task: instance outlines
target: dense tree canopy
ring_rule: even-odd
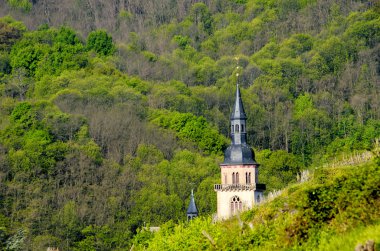
[[[17,250],[41,250],[54,245],[63,250],[104,250],[129,249],[132,244],[143,248],[152,235],[139,229],[169,222],[163,227],[172,234],[175,222],[184,220],[191,189],[195,190],[195,199],[202,216],[213,215],[217,200],[212,186],[220,180],[218,164],[223,161],[223,152],[229,141],[229,118],[234,99],[235,84],[239,83],[247,116],[248,143],[255,149],[257,161],[261,163],[259,179],[273,192],[295,182],[303,170],[341,159],[345,156],[374,150],[380,136],[380,69],[379,65],[380,15],[378,2],[346,1],[265,1],[261,0],[201,1],[193,4],[189,1],[65,1],[61,3],[13,0],[0,2],[0,16],[11,14],[24,22],[5,16],[0,18],[0,249]]]

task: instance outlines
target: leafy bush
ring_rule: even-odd
[[[164,112],[156,110],[151,113],[150,119],[153,123],[165,128],[170,129],[176,131],[179,138],[193,142],[197,144],[199,148],[209,153],[219,153],[225,148],[226,144],[225,138],[220,135],[217,130],[208,125],[207,121],[202,117],[197,117],[189,113],[169,112],[164,111]]]
[[[93,50],[100,55],[106,56],[111,55],[115,52],[115,47],[113,43],[112,38],[105,30],[98,30],[96,31],[90,32],[87,39],[87,46],[88,50]]]
[[[28,12],[30,11],[32,7],[32,3],[28,0],[7,0],[8,5],[16,9],[20,9],[21,11]]]
[[[267,185],[267,191],[277,190],[281,189],[285,187],[289,184],[295,182],[297,177],[304,166],[301,160],[295,155],[282,150],[275,151],[271,152],[270,150],[261,150],[256,155],[256,159],[260,165],[260,183],[263,183]]]

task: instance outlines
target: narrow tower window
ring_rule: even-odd
[[[236,176],[236,184],[239,184],[239,173],[237,171]]]
[[[235,173],[232,173],[232,184],[235,184],[236,182],[235,177]]]
[[[239,132],[239,125],[237,125],[239,124],[235,125],[235,131],[238,132]]]
[[[242,203],[239,197],[238,196],[234,196],[231,200],[231,214],[234,215],[238,212],[242,210]]]
[[[247,173],[246,171],[246,184],[251,184],[251,173]]]
[[[245,125],[241,124],[241,132],[244,132],[244,126]]]

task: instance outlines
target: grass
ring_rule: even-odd
[[[351,231],[341,234],[331,236],[327,235],[321,235],[320,243],[318,248],[313,250],[324,251],[333,250],[350,251],[354,250],[358,244],[364,244],[369,240],[374,240],[376,246],[375,250],[380,250],[380,221],[377,224],[365,226],[361,226],[356,228]]]

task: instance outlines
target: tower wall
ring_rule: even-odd
[[[218,220],[228,219],[229,218],[233,216],[233,214],[231,208],[231,201],[234,196],[238,196],[242,203],[242,211],[248,210],[252,208],[254,205],[259,203],[263,198],[263,193],[260,191],[218,191],[217,194],[217,214]]]
[[[257,178],[258,170],[258,166],[256,165],[231,165],[227,166],[221,166],[221,184],[233,184],[232,175],[234,173],[239,173],[239,182],[238,184],[251,184],[258,183],[258,176]],[[246,178],[245,174],[247,173],[251,173],[251,181],[248,183],[246,182]]]

